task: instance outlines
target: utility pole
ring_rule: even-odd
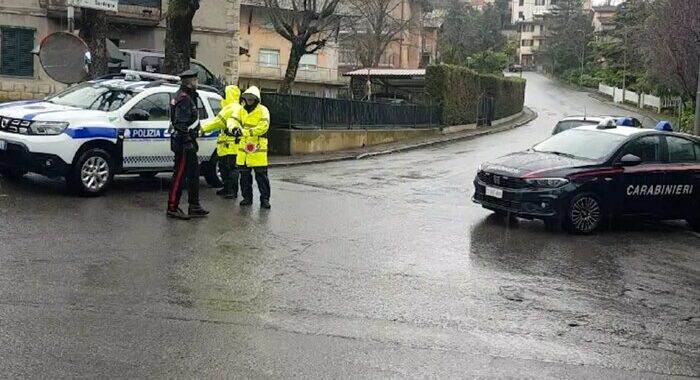
[[[699,135],[700,137],[700,68],[699,66],[698,78],[698,82],[696,96],[695,112],[694,125],[694,129],[695,135]]]
[[[67,4],[68,4],[67,9],[67,20],[68,32],[72,34],[73,32],[74,34],[75,26],[75,7],[72,5],[73,3],[69,1]]]

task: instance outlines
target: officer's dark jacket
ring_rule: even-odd
[[[198,96],[196,91],[183,86],[175,94],[171,102],[171,122],[173,130],[171,141],[172,150],[177,152],[183,149],[197,149],[196,139],[199,133],[200,127],[198,109]]]

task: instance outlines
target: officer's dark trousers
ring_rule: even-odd
[[[170,186],[168,202],[168,209],[173,210],[179,206],[183,188],[187,185],[188,193],[188,202],[190,206],[199,205],[199,165],[196,151],[188,149],[175,153],[175,161],[174,170]]]
[[[253,182],[252,171],[255,171],[255,180],[257,183],[260,194],[260,200],[269,201],[271,191],[267,167],[251,167],[239,166],[238,169],[240,173],[241,190],[243,198],[246,200],[252,200],[253,196],[253,187],[252,189]]]
[[[224,185],[224,194],[230,194],[237,195],[239,186],[238,185],[239,177],[238,170],[236,170],[236,155],[227,155],[219,158],[220,159],[219,164]]]

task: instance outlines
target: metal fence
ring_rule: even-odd
[[[263,97],[264,103],[269,109],[271,114],[271,127],[276,128],[309,129],[340,129],[397,128],[427,128],[439,126],[437,107],[430,105],[391,104],[340,99],[334,99],[270,93],[266,93]]]

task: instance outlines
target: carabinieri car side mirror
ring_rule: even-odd
[[[139,109],[133,109],[127,113],[124,117],[124,119],[131,122],[132,121],[147,121],[150,119],[150,115],[147,111]]]
[[[626,167],[635,166],[641,164],[642,162],[641,158],[635,155],[631,154],[627,154],[621,158],[620,162],[620,166]]]

